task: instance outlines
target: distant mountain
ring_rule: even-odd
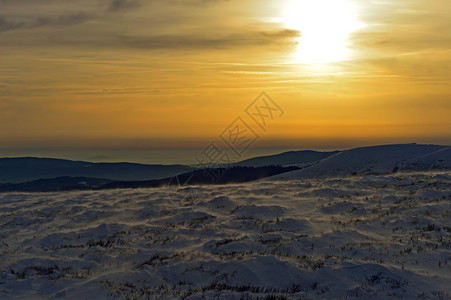
[[[185,185],[218,184],[237,183],[251,181],[268,177],[275,179],[297,179],[333,177],[353,175],[386,174],[402,171],[416,171],[451,170],[451,147],[447,146],[412,144],[399,144],[357,148],[339,152],[296,151],[249,159],[227,168],[199,169],[181,165],[150,165],[127,163],[94,163],[56,159],[36,158],[8,158],[0,159],[0,192],[15,191],[50,191],[84,189],[99,189],[153,187],[178,184]]]
[[[111,182],[113,181],[106,179],[91,178],[81,177],[69,177],[65,176],[67,177],[62,177],[46,179],[40,179],[23,183],[11,184],[12,183],[0,184],[0,192],[12,192],[16,191],[23,192],[48,192],[59,191],[76,190],[93,189]]]
[[[262,156],[249,159],[233,164],[235,166],[241,166],[258,167],[272,165],[301,165],[315,162],[326,158],[336,154],[341,151],[323,152],[308,150],[304,150],[302,151],[294,151],[286,152],[279,154],[266,156]]]
[[[113,180],[143,180],[160,179],[191,171],[195,168],[181,165],[151,165],[131,163],[93,163],[89,162],[47,158],[41,158],[26,157],[22,158],[0,158],[0,183],[20,183],[45,178],[51,178],[67,176],[74,177],[103,178]]]
[[[397,145],[388,145],[358,148],[344,151],[325,159],[319,163],[303,169],[272,177],[275,179],[290,179],[319,178],[352,175],[375,174],[384,174],[407,170],[419,170],[417,171],[451,169],[451,152],[450,147],[446,146],[413,144],[401,144]]]

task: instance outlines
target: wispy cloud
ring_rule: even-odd
[[[76,12],[54,17],[48,16],[44,16],[38,17],[32,20],[22,21],[11,21],[4,17],[0,17],[0,32],[5,31],[15,30],[22,29],[32,29],[37,28],[43,26],[68,26],[80,24],[87,21],[92,18],[89,14],[82,12]]]
[[[109,5],[108,10],[111,11],[117,12],[118,11],[127,10],[135,8],[139,6],[139,2],[136,0],[112,0]]]
[[[203,49],[207,48],[220,49],[227,49],[236,47],[261,46],[276,44],[281,47],[293,44],[295,38],[299,36],[299,31],[291,30],[286,29],[272,32],[253,32],[230,34],[226,36],[204,35],[168,35],[141,37],[127,36],[121,36],[118,41],[121,45],[125,45],[131,47],[151,49]]]
[[[115,13],[130,10],[139,6],[139,0],[109,0],[106,5],[102,4],[103,1],[93,1],[88,4],[81,0],[79,6],[85,9],[76,8],[70,3],[52,0],[38,0],[34,1],[26,0],[18,0],[14,1],[6,0],[0,0],[0,4],[3,5],[3,9],[0,13],[0,32],[15,30],[34,29],[41,27],[56,27],[78,25],[93,19],[101,19],[106,17],[110,13]]]

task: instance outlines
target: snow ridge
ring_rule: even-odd
[[[450,147],[433,145],[405,144],[399,144],[397,145],[388,145],[358,148],[344,151],[325,159],[319,163],[303,169],[271,177],[274,179],[294,179],[323,178],[354,175],[388,174],[405,170],[415,171],[436,170],[451,170],[451,152]]]

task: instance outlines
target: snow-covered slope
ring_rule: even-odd
[[[0,193],[0,299],[318,299],[450,299],[451,228],[450,224],[451,202],[451,171],[427,172],[377,176],[371,175],[329,179],[316,179],[285,181],[269,181],[198,188],[168,188],[56,193]]]
[[[451,165],[451,158],[449,148],[445,146],[410,144],[401,144],[399,145],[388,145],[358,148],[353,149],[341,152],[326,159],[314,165],[301,170],[290,172],[272,177],[275,179],[292,179],[315,178],[320,178],[364,174],[386,174],[405,169],[412,170],[425,170],[419,166],[435,166],[435,161],[442,158],[447,163],[441,163],[442,166]]]
[[[272,165],[303,165],[313,163],[320,160],[324,159],[333,155],[339,153],[339,151],[324,152],[308,150],[301,151],[294,151],[286,152],[274,155],[256,157],[239,162],[232,164],[238,166],[243,166],[256,167]]]
[[[410,160],[400,169],[405,170],[451,170],[451,147],[447,147],[425,155]]]

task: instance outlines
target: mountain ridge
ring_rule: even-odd
[[[321,152],[310,150],[290,151],[273,155],[251,158],[226,167],[215,168],[226,172],[227,176],[217,182],[207,179],[208,169],[195,168],[182,165],[150,165],[130,163],[96,163],[48,158],[0,158],[0,191],[45,191],[79,189],[153,187],[169,184],[172,177],[191,178],[194,174],[198,179],[191,180],[190,184],[209,184],[243,182],[265,178],[273,180],[319,178],[356,175],[387,174],[406,171],[451,170],[451,146],[409,143],[360,147],[342,151]],[[24,178],[37,175],[26,173],[36,167],[38,172],[44,165],[47,177],[41,177],[19,182],[2,182],[3,178],[20,175]],[[290,170],[282,166],[297,167]],[[18,166],[13,162],[22,162]],[[254,164],[262,166],[246,166]],[[52,170],[52,164],[57,165]]]
[[[28,156],[26,157],[12,157],[0,158],[0,183],[22,183],[43,178],[54,178],[67,176],[72,177],[82,177],[106,179],[117,181],[131,181],[158,180],[195,170],[200,168],[192,166],[177,164],[172,165],[156,164],[149,164],[122,162],[94,162],[54,158],[44,158]],[[272,155],[258,156],[231,164],[230,166],[259,167],[274,165],[292,165],[312,163],[339,152],[340,151],[322,152],[311,150],[301,150],[297,151],[290,151]]]
[[[194,168],[183,165],[163,165],[159,164],[151,165],[124,162],[114,163],[98,163],[74,160],[51,158],[27,157],[9,157],[7,158],[0,158],[0,183],[20,183],[45,178],[51,178],[67,176],[74,177],[102,178],[114,180],[138,180],[159,179],[179,174],[193,170]]]
[[[236,166],[240,166],[259,167],[267,165],[297,165],[315,162],[326,158],[341,152],[342,151],[326,151],[326,152],[310,150],[300,150],[298,151],[289,151],[277,154],[271,155],[261,156],[255,157],[248,159],[232,164],[232,165]]]

